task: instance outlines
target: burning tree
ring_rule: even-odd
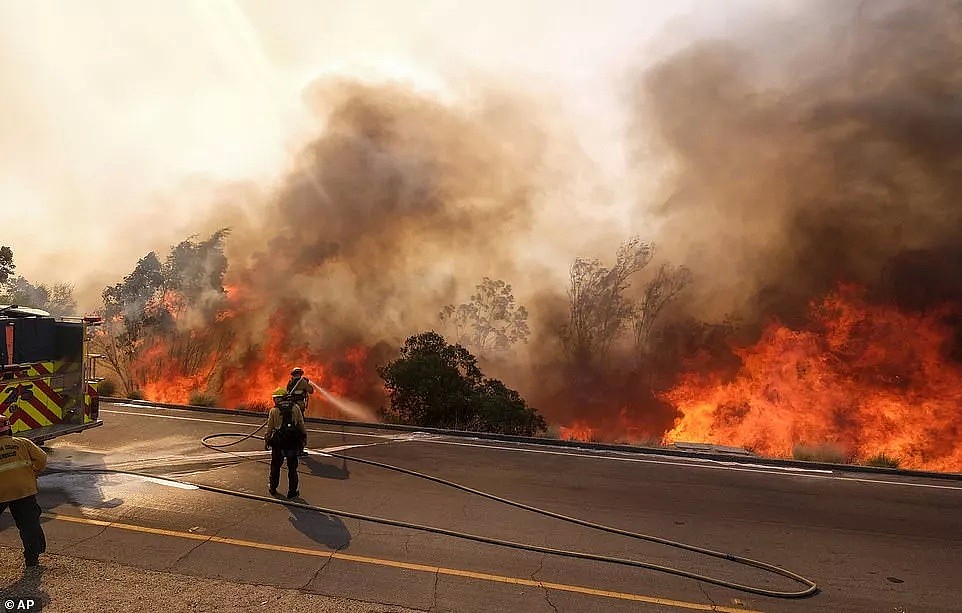
[[[121,282],[104,290],[102,295],[104,303],[104,323],[97,338],[97,349],[105,358],[108,367],[119,379],[125,391],[130,392],[139,389],[141,382],[134,379],[131,365],[150,333],[169,326],[171,322],[169,313],[158,308],[158,296],[162,293],[163,279],[160,262],[155,253],[151,252],[138,261],[133,271]]]
[[[443,337],[435,332],[428,332],[408,337],[397,359],[377,369],[384,381],[390,401],[388,416],[402,423],[417,425],[465,430],[495,432],[518,435],[532,435],[546,430],[545,421],[535,409],[528,406],[521,396],[498,380],[484,378],[473,355],[461,345],[447,343]]]
[[[642,299],[633,312],[631,322],[634,334],[636,354],[640,360],[649,352],[652,331],[656,322],[666,306],[676,299],[681,292],[692,282],[692,272],[684,267],[675,267],[666,263],[661,266],[655,276],[646,286]]]
[[[528,313],[524,306],[516,306],[511,286],[503,281],[484,277],[476,287],[476,293],[471,296],[470,302],[456,306],[452,305],[445,306],[439,315],[442,324],[452,326],[455,332],[456,342],[471,346],[478,352],[507,350],[517,342],[524,342],[528,338],[529,330],[527,323]]]
[[[157,366],[156,341],[161,339],[178,341],[162,351],[166,360],[174,359],[184,371],[203,375],[198,379],[206,384],[211,371],[207,367],[210,362],[213,349],[203,333],[188,330],[177,335],[177,317],[188,309],[207,304],[216,304],[216,299],[224,296],[222,282],[227,263],[222,244],[228,235],[228,229],[221,229],[199,243],[191,236],[172,248],[163,263],[154,252],[150,252],[138,261],[132,272],[119,283],[105,289],[103,293],[105,323],[98,338],[98,349],[105,357],[108,368],[114,372],[127,392],[138,390],[151,378],[151,370]]]
[[[649,263],[653,254],[653,245],[635,236],[622,244],[618,251],[615,264],[611,268],[603,266],[598,259],[577,258],[571,268],[570,275],[571,283],[569,291],[569,320],[562,330],[562,341],[570,362],[575,368],[582,369],[605,365],[612,344],[625,328],[635,312],[634,306],[624,294],[629,285],[630,278]]]
[[[654,245],[634,237],[621,244],[612,267],[603,266],[598,259],[577,258],[571,268],[568,322],[562,327],[561,336],[569,368],[562,397],[555,399],[556,404],[575,400],[568,425],[560,429],[562,438],[590,439],[620,437],[630,440],[648,440],[658,438],[670,426],[674,411],[658,396],[677,367],[677,361],[669,364],[654,347],[660,343],[659,327],[668,307],[694,279],[687,268],[663,263],[647,281],[636,289],[632,287],[635,276],[649,265],[654,255]],[[630,328],[633,332],[634,350],[619,341]]]
[[[222,228],[211,235],[207,240],[196,242],[196,236],[192,236],[172,248],[161,271],[163,276],[165,292],[179,293],[190,306],[212,301],[218,306],[224,295],[223,282],[227,267],[227,259],[224,253],[224,243],[229,235],[229,229]]]

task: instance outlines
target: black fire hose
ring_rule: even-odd
[[[78,469],[71,472],[111,473],[162,479],[191,486],[205,491],[314,511],[326,514],[426,532],[526,551],[648,569],[761,596],[786,599],[809,598],[818,592],[817,584],[806,577],[768,563],[745,557],[717,551],[663,538],[620,529],[561,514],[497,496],[437,477],[400,467],[336,453],[323,452],[332,457],[379,467],[424,479],[498,502],[556,519],[594,529],[635,539],[657,543],[752,567],[787,578],[806,587],[797,591],[782,591],[741,584],[681,569],[628,559],[540,546],[499,539],[324,507],[196,483],[186,480],[163,477],[141,472],[112,469]],[[249,434],[221,433],[206,436],[201,440],[204,446],[219,451],[251,438],[264,439],[254,435],[264,427],[264,424]],[[211,439],[234,437],[240,440],[224,444],[212,444]]]
[[[323,452],[329,456],[391,470],[430,481],[511,506],[563,521],[618,535],[674,547],[760,569],[789,579],[805,586],[803,590],[791,592],[773,590],[740,584],[679,569],[638,561],[586,553],[548,548],[491,538],[432,527],[363,515],[260,496],[243,494],[248,498],[264,499],[286,505],[312,509],[333,515],[365,520],[383,524],[416,529],[475,541],[567,557],[571,557],[637,567],[663,572],[754,594],[779,598],[802,598],[814,595],[818,590],[817,584],[805,577],[765,562],[728,553],[720,552],[660,537],[633,532],[565,515],[498,496],[431,475],[384,463],[331,452]],[[263,426],[249,434],[223,433],[206,436],[201,441],[206,447],[219,450],[252,438]],[[240,440],[231,443],[215,445],[210,440],[234,436]],[[205,486],[197,486],[225,494],[231,492]]]

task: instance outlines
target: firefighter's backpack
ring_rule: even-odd
[[[298,447],[300,443],[301,434],[299,430],[293,422],[293,405],[289,402],[283,402],[278,406],[281,416],[281,424],[271,437],[271,446],[281,449],[290,449]]]

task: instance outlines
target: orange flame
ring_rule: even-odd
[[[962,368],[943,355],[953,333],[942,323],[947,311],[907,314],[893,307],[867,303],[864,291],[845,285],[810,310],[817,325],[810,330],[793,330],[777,323],[769,325],[756,345],[735,350],[743,365],[731,381],[713,373],[689,373],[664,397],[683,413],[663,439],[668,443],[683,440],[747,447],[771,456],[790,457],[796,444],[833,443],[849,449],[860,461],[881,453],[899,458],[901,467],[949,471],[962,470],[962,445],[959,440],[959,425],[962,421]]]
[[[287,384],[292,366],[300,366],[310,380],[337,395],[346,395],[350,391],[350,375],[359,375],[360,366],[367,357],[367,350],[361,346],[348,351],[346,359],[353,366],[347,376],[334,374],[329,362],[323,359],[320,355],[290,341],[288,328],[284,324],[283,318],[276,316],[272,320],[267,332],[265,342],[257,348],[238,366],[227,367],[222,371],[224,383],[221,392],[222,401],[229,406],[237,406],[269,400],[270,394],[275,388]],[[310,403],[309,414],[334,417],[340,414],[315,394]]]
[[[569,426],[565,427],[563,426],[559,428],[560,438],[566,440],[584,442],[591,442],[595,436],[595,430],[583,421],[575,421]]]
[[[208,393],[216,399],[219,406],[231,407],[264,407],[270,405],[272,391],[287,384],[292,366],[300,366],[311,381],[339,396],[350,395],[352,382],[361,380],[369,353],[366,347],[350,347],[337,362],[341,365],[336,371],[331,365],[336,362],[292,339],[289,323],[281,312],[274,313],[262,338],[253,340],[248,347],[246,339],[234,337],[233,322],[252,310],[242,287],[226,287],[227,298],[226,307],[216,314],[210,327],[204,330],[172,332],[169,337],[155,338],[137,352],[133,367],[143,382],[142,389],[146,399],[180,404],[190,402],[195,393]],[[343,417],[320,393],[311,397],[308,413],[316,416]],[[162,303],[175,318],[184,312],[182,301],[168,293]],[[221,349],[216,339],[225,336],[231,340]]]
[[[146,398],[154,401],[183,404],[189,403],[194,393],[204,391],[214,366],[212,358],[208,358],[189,373],[183,372],[171,358],[171,347],[167,342],[157,341],[147,348],[140,351],[134,366],[141,374],[145,382],[142,390]]]

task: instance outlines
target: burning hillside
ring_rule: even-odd
[[[280,308],[273,312],[262,334],[257,339],[243,335],[243,330],[252,328],[258,314],[249,294],[234,285],[218,294],[212,287],[206,294],[205,308],[192,304],[184,294],[184,288],[173,289],[171,280],[180,277],[181,270],[169,268],[175,264],[168,260],[164,271],[155,279],[160,285],[149,292],[160,299],[145,302],[140,313],[130,313],[138,304],[130,304],[125,315],[108,324],[113,335],[126,345],[131,360],[124,370],[130,377],[129,386],[138,388],[148,399],[183,404],[212,401],[227,407],[262,408],[269,405],[271,392],[285,383],[294,364],[304,368],[311,381],[317,385],[325,402],[312,403],[312,415],[340,417],[346,410],[340,396],[369,397],[372,385],[368,349],[362,346],[342,348],[323,352],[291,337],[293,315]],[[346,411],[354,417],[370,420],[377,419],[373,413],[358,405]],[[191,324],[191,318],[205,318],[204,325]]]
[[[541,154],[506,102],[492,98],[461,106],[447,105],[399,86],[372,87],[350,82],[324,81],[308,92],[322,127],[272,193],[244,220],[225,207],[229,228],[199,242],[193,237],[176,246],[163,262],[153,253],[140,261],[132,274],[104,294],[107,313],[115,328],[114,366],[130,374],[123,387],[138,389],[152,399],[185,402],[193,395],[205,395],[228,407],[269,402],[272,389],[285,382],[291,367],[297,364],[329,392],[378,405],[384,401],[375,366],[411,332],[436,326],[438,309],[484,273],[513,270],[512,241],[528,222],[533,178],[522,170]]]
[[[838,443],[862,460],[881,451],[898,456],[904,465],[962,471],[962,445],[959,441],[960,319],[950,315],[962,310],[959,246],[962,241],[962,146],[959,101],[962,7],[959,2],[826,3],[810,5],[793,15],[764,20],[758,28],[729,39],[700,42],[663,61],[639,81],[639,122],[657,129],[656,153],[674,161],[660,213],[663,253],[692,269],[696,278],[687,301],[687,314],[711,321],[731,314],[738,323],[725,349],[693,366],[700,347],[689,346],[679,362],[681,377],[663,384],[659,397],[679,415],[665,437],[750,446],[762,452],[788,456],[796,444]],[[865,289],[836,289],[843,280]]]
[[[511,278],[532,316],[530,341],[523,350],[484,359],[508,375],[566,438],[585,440],[692,440],[750,447],[766,454],[789,456],[797,445],[835,443],[861,461],[881,452],[897,456],[904,466],[962,470],[959,387],[962,382],[962,175],[962,116],[960,112],[962,4],[825,2],[763,22],[755,30],[696,43],[643,72],[637,82],[632,142],[665,169],[664,192],[639,199],[638,219],[659,229],[654,245],[628,240],[611,267],[589,257],[575,261],[568,287],[551,277],[571,264],[520,257],[529,249],[575,256],[624,238],[571,215],[571,202],[544,200],[562,171],[545,168],[551,136],[528,108],[500,97],[465,103],[444,102],[400,87],[324,81],[306,96],[319,115],[319,131],[286,175],[246,218],[218,219],[234,229],[230,238],[178,247],[166,263],[142,261],[134,275],[105,295],[109,311],[122,318],[130,370],[150,398],[182,401],[201,391],[229,406],[263,401],[297,363],[328,390],[375,404],[384,400],[376,371],[408,335],[438,327],[437,310],[466,294],[479,277]]]
[[[689,372],[665,397],[683,413],[674,428],[666,434],[666,440],[702,441],[745,447],[766,455],[790,457],[798,444],[835,443],[861,462],[883,453],[908,467],[950,471],[962,468],[962,365],[949,357],[955,343],[950,310],[944,309],[921,313],[905,313],[896,308],[867,302],[864,290],[845,285],[822,301],[811,306],[811,326],[795,330],[776,322],[768,325],[755,345],[733,349],[743,364],[733,378],[713,372]]]

